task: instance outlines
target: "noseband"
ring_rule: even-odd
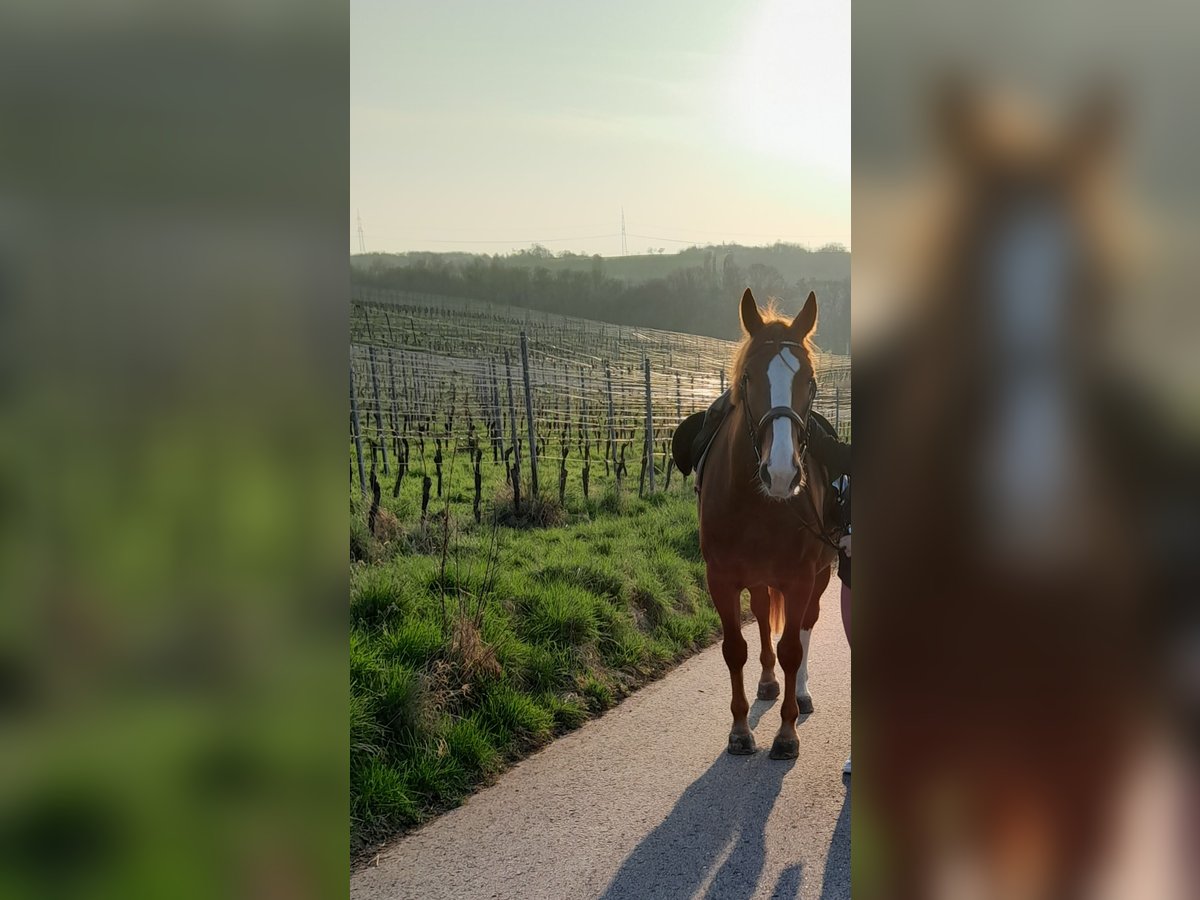
[[[809,399],[803,417],[790,406],[776,406],[771,408],[758,420],[757,425],[753,425],[754,417],[750,403],[748,385],[748,375],[743,372],[741,383],[741,391],[746,413],[746,423],[749,436],[755,452],[756,461],[761,461],[761,438],[767,426],[777,419],[786,418],[799,430],[799,445],[798,454],[802,459],[806,452],[808,439],[808,418],[815,400],[816,392],[815,376],[809,378]],[[791,347],[803,347],[798,342],[777,342],[780,346]]]

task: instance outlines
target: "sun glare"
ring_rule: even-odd
[[[822,3],[811,0],[766,0],[748,26],[727,77],[724,103],[735,143],[748,150],[848,179],[850,167],[851,107],[850,86],[850,3]]]

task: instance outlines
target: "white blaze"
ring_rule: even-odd
[[[782,417],[774,420],[772,424],[773,432],[772,447],[768,462],[768,473],[770,477],[769,495],[782,499],[791,495],[792,483],[798,473],[794,460],[793,427],[791,420]],[[784,348],[768,365],[768,376],[772,408],[782,406],[791,408],[792,403],[794,377],[800,368],[800,363],[790,349]]]
[[[1001,389],[995,403],[985,476],[986,520],[991,525],[993,546],[1028,562],[1051,551],[1071,526],[1072,482],[1077,469],[1072,416],[1063,352],[1068,342],[1067,302],[1073,249],[1067,224],[1051,209],[1028,210],[996,244],[993,273],[995,298],[990,334],[1000,364],[995,376]]]

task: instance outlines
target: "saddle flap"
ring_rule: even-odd
[[[701,412],[693,414],[684,419],[675,429],[672,439],[671,451],[676,468],[685,476],[690,474],[695,467],[696,459],[693,455],[692,448],[700,434],[704,425],[705,413]]]

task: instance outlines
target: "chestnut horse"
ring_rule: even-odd
[[[746,336],[737,354],[732,376],[732,411],[709,447],[699,490],[700,545],[706,562],[709,593],[723,625],[723,654],[731,675],[733,723],[728,744],[730,754],[749,754],[755,751],[742,676],[748,652],[741,630],[741,591],[748,588],[761,639],[759,699],[775,699],[779,694],[771,632],[781,633],[777,655],[784,674],[782,723],[769,755],[777,760],[797,757],[799,745],[795,724],[800,713],[813,711],[807,684],[808,640],[819,613],[819,598],[828,583],[835,550],[822,536],[821,515],[827,496],[824,473],[806,452],[808,419],[816,389],[811,337],[817,322],[816,296],[810,293],[801,312],[791,321],[760,310],[749,288],[741,299],[740,316]]]
[[[1027,115],[1015,129],[1012,109],[955,84],[942,93],[937,124],[947,161],[947,216],[925,286],[887,348],[858,356],[856,492],[871,501],[855,512],[860,554],[870,558],[857,587],[855,715],[872,737],[855,748],[856,773],[869,773],[871,790],[864,795],[887,873],[874,896],[891,898],[980,897],[1078,898],[1106,857],[1120,794],[1153,695],[1139,598],[1145,582],[1132,486],[1142,477],[1127,425],[1135,415],[1107,360],[1115,338],[1112,224],[1108,217],[1116,125],[1110,99],[1099,93],[1061,130]]]

